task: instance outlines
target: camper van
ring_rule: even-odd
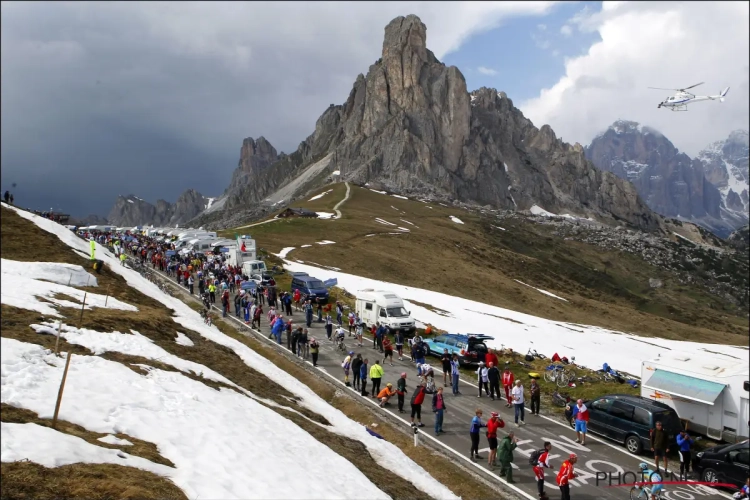
[[[228,245],[224,245],[229,247],[228,257],[227,261],[229,265],[237,267],[242,267],[245,262],[253,261],[257,261],[256,244],[255,240],[246,235],[236,237],[236,244]]]
[[[713,439],[731,442],[737,442],[748,438],[750,434],[748,427],[750,416],[750,369],[746,361],[727,357],[670,352],[661,355],[657,358],[642,363],[641,382],[641,396],[663,403],[673,408],[689,430],[704,434]]]
[[[399,296],[392,292],[372,289],[366,289],[358,292],[356,302],[356,312],[364,323],[369,327],[377,323],[387,326],[392,332],[399,331],[408,334],[413,334],[416,330],[415,321],[405,307],[403,301]]]
[[[202,238],[198,237],[198,238],[190,240],[185,247],[190,251],[197,253],[202,253],[206,252],[213,251],[214,248],[213,243],[214,239]]]
[[[242,267],[242,272],[250,279],[256,281],[261,281],[264,276],[268,274],[268,271],[264,262],[259,260],[253,260],[251,261],[243,262]]]

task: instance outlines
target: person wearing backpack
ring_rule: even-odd
[[[549,453],[551,449],[551,443],[547,441],[542,449],[532,452],[532,453],[529,459],[529,463],[532,467],[537,481],[537,486],[540,500],[549,499],[544,489],[544,468],[551,468],[549,461]]]
[[[404,413],[404,408],[403,410],[405,395],[407,391],[406,387],[406,383],[407,373],[403,372],[397,382],[398,409],[399,413]]]
[[[424,401],[426,393],[426,388],[424,383],[421,383],[417,388],[414,393],[411,399],[411,423],[412,427],[424,427],[424,425],[421,421],[421,407]],[[414,419],[416,415],[417,420],[418,424],[415,424]]]

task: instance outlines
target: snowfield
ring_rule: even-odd
[[[685,352],[694,357],[700,355],[708,358],[716,356],[707,351],[719,352],[720,356],[737,359],[740,363],[746,363],[748,358],[748,348],[645,337],[598,327],[553,321],[506,309],[432,291],[385,282],[315,267],[285,260],[285,267],[290,271],[308,272],[322,280],[337,278],[338,286],[356,295],[358,291],[368,288],[393,291],[405,301],[416,321],[455,333],[481,333],[493,336],[494,340],[485,342],[491,347],[500,348],[502,344],[524,354],[530,347],[548,356],[557,351],[561,356],[576,357],[576,364],[599,370],[606,361],[615,369],[640,377],[642,361],[666,353]],[[416,301],[450,312],[449,316],[431,311],[410,301]],[[556,300],[566,300],[549,292],[536,289]]]
[[[333,498],[390,498],[351,463],[322,444],[304,429],[269,408],[248,391],[216,390],[180,373],[150,368],[147,374],[139,374],[121,364],[95,356],[78,355],[71,360],[59,418],[83,426],[89,430],[109,434],[121,433],[156,444],[161,454],[176,465],[173,469],[114,450],[102,449],[50,429],[27,424],[3,424],[2,461],[27,459],[53,467],[72,462],[115,463],[139,467],[170,478],[191,498],[324,499]],[[329,431],[362,442],[378,464],[407,480],[432,497],[443,499],[459,498],[391,443],[372,437],[364,427],[324,401],[308,387],[242,343],[205,324],[198,313],[178,299],[167,296],[137,272],[121,266],[116,258],[105,248],[96,243],[96,255],[131,286],[173,310],[173,320],[196,334],[232,350],[250,367],[267,376],[300,399],[300,404],[330,421]],[[1,352],[1,402],[35,411],[43,418],[51,418],[65,360],[36,345],[2,337]],[[236,385],[204,366],[173,356],[135,332],[93,332],[62,324],[61,335],[70,342],[85,345],[98,352],[113,351],[132,353],[218,380],[224,380],[230,387]],[[28,212],[8,207],[80,252],[88,252],[89,245],[63,226]],[[2,278],[2,303],[19,306],[21,300],[40,302],[20,286],[6,287],[6,274]],[[57,330],[54,323],[45,322],[35,327],[47,335]],[[175,341],[187,345],[188,338],[177,335]],[[44,282],[27,278],[33,288]],[[54,316],[52,307],[42,314]],[[69,295],[76,289],[65,286]]]
[[[450,219],[454,222],[460,224],[464,224],[464,222],[459,219],[460,218],[454,216],[450,216]]]

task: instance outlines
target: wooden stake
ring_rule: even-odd
[[[69,351],[67,354],[66,362],[60,387],[58,393],[52,424],[52,428],[55,429],[56,427],[60,406],[67,375],[71,357],[72,357],[72,352]]]
[[[58,350],[61,330],[61,321],[58,321],[58,329],[56,341],[55,345],[55,349],[54,351],[56,356],[59,356],[59,348]]]
[[[69,287],[72,279],[72,274],[71,272],[69,279],[68,285]]]
[[[87,292],[85,292],[83,302],[82,301],[81,315],[80,313],[78,328],[80,329],[82,323],[82,319],[84,312],[85,305],[87,296]]]
[[[110,289],[110,285],[108,285],[107,292],[105,299],[105,303],[104,307],[106,308],[107,306],[108,298]]]

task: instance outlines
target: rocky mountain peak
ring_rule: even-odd
[[[397,53],[411,52],[415,54],[423,56],[422,60],[427,60],[426,32],[427,28],[418,16],[412,14],[407,16],[400,16],[392,20],[385,28],[385,35],[383,44],[382,55],[384,59],[388,56]]]
[[[173,204],[161,199],[157,200],[154,205],[134,195],[118,196],[107,218],[109,223],[125,227],[141,225],[172,226],[186,222],[201,213],[205,209],[209,199],[192,189],[188,189],[178,197],[177,202]]]
[[[251,158],[259,158],[264,161],[275,161],[278,155],[276,149],[261,135],[256,141],[252,137],[244,138],[241,153],[241,158],[243,157],[247,159],[247,161],[252,161]]]

